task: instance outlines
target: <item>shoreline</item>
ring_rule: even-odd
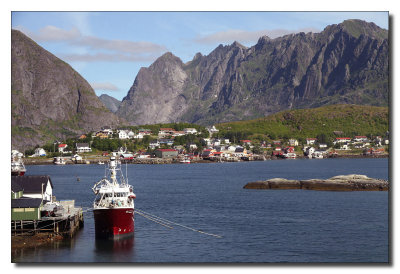
[[[145,158],[141,159],[137,158],[126,162],[129,164],[181,164],[179,159],[175,159],[169,158],[170,159],[154,158]],[[390,154],[376,155],[371,155],[350,154],[346,155],[338,155],[334,157],[323,158],[323,159],[338,158],[360,159],[384,158],[390,158]],[[34,159],[24,158],[24,165],[28,166],[33,165],[56,165],[53,163],[53,159],[49,158],[40,159],[36,158]],[[273,156],[266,156],[266,161],[271,160],[288,160],[305,159],[309,159],[304,156],[299,156],[295,159],[286,159],[280,158]],[[191,164],[192,163],[218,163],[219,161],[201,159],[198,160],[192,160]],[[109,158],[105,157],[100,159],[92,160],[87,160],[91,165],[96,164],[100,161],[105,161]],[[75,163],[69,160],[68,160],[65,165],[85,165],[88,163]],[[256,159],[249,161],[264,161],[263,159]],[[240,162],[249,162],[241,160]],[[224,162],[230,162],[228,161],[221,161]]]

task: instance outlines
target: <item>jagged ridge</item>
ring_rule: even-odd
[[[255,46],[247,48],[237,42],[227,46],[220,45],[207,56],[196,54],[192,61],[185,64],[177,57],[170,53],[163,55],[148,68],[141,68],[133,85],[119,107],[117,114],[134,124],[148,124],[160,122],[176,122],[180,121],[204,124],[255,118],[268,115],[285,109],[306,108],[340,103],[384,106],[388,106],[388,32],[372,23],[368,23],[360,20],[347,20],[340,24],[328,26],[320,33],[301,33],[288,35],[274,39],[262,36]]]

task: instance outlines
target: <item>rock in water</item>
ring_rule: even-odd
[[[264,181],[251,182],[245,185],[243,188],[248,189],[297,189],[314,190],[337,191],[387,191],[389,187],[388,181],[378,179],[370,178],[364,175],[350,174],[352,175],[341,175],[326,179],[295,180],[290,180],[279,178],[275,178]]]

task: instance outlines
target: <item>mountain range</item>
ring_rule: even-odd
[[[388,56],[389,52],[388,31],[380,28],[374,24],[359,20],[347,20],[340,24],[327,26],[321,33],[300,33],[287,35],[273,39],[263,35],[253,47],[246,47],[237,42],[226,46],[220,45],[208,55],[196,54],[191,62],[184,63],[170,52],[164,54],[147,68],[141,68],[126,97],[122,101],[116,114],[133,124],[144,124],[176,122],[189,122],[207,125],[214,123],[257,118],[288,109],[311,108],[334,104],[350,104],[388,106],[388,79],[389,75]]]
[[[122,124],[141,125],[159,123],[186,122],[204,125],[262,117],[284,110],[316,107],[335,104],[351,104],[381,106],[388,106],[389,94],[389,52],[388,31],[370,23],[358,20],[347,20],[340,24],[327,26],[321,33],[298,33],[272,39],[262,36],[254,46],[246,47],[237,42],[225,46],[220,45],[207,55],[197,53],[192,60],[186,63],[170,52],[165,53],[147,68],[141,68],[127,94],[121,102],[107,95],[97,96],[87,81],[69,65],[41,47],[20,31],[12,30],[11,56],[12,60],[11,103],[12,147],[19,149],[27,148],[99,129],[103,126],[117,126]]]

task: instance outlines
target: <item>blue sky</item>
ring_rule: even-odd
[[[383,28],[388,29],[388,12],[382,12],[12,12],[12,28],[21,30],[45,49],[67,62],[87,80],[95,90],[97,95],[104,93],[108,94],[120,100],[125,96],[132,85],[140,67],[147,67],[165,52],[170,51],[184,62],[190,61],[197,52],[207,55],[220,44],[231,44],[236,40],[247,46],[253,46],[261,35],[267,35],[273,38],[287,34],[302,31],[306,32],[310,31],[317,32],[322,31],[327,25],[340,23],[347,19],[360,19],[374,23]]]

